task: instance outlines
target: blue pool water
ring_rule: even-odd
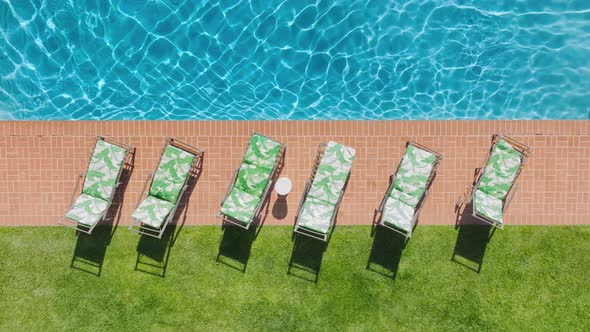
[[[590,114],[590,1],[518,1],[514,0],[480,1],[367,1],[239,0],[213,1],[169,0],[165,1],[111,0],[0,0],[0,119],[396,119],[588,119]]]

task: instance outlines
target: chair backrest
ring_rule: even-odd
[[[279,156],[280,158],[282,144],[270,138],[260,134],[254,133],[250,138],[246,152],[244,156],[243,162],[248,164],[255,165],[269,169],[273,169]]]
[[[243,191],[261,198],[265,191],[270,180],[273,175],[273,171],[280,157],[282,149],[282,144],[268,137],[255,133],[250,138],[244,158],[236,176],[234,186]]]
[[[191,171],[196,156],[169,143],[164,150],[157,169],[153,178],[149,193],[152,196],[168,201],[172,203],[176,203]]]
[[[352,148],[330,141],[326,146],[324,152],[315,172],[311,186],[308,193],[309,196],[319,199],[327,203],[333,204],[337,204],[352,168],[352,163],[355,157],[356,151]]]
[[[488,195],[498,199],[504,201],[506,197],[516,180],[520,172],[525,159],[525,153],[517,149],[505,139],[501,137],[494,140],[494,142],[490,150],[485,167],[482,169],[481,174],[476,184],[475,189],[483,192]]]
[[[441,156],[433,151],[412,142],[408,142],[404,155],[401,160],[396,172],[395,177],[390,189],[389,196],[398,200],[414,208],[418,205],[425,191],[428,187]]]
[[[120,173],[123,167],[125,158],[128,150],[120,146],[110,143],[99,137],[96,142],[95,147],[88,166],[82,192],[88,195],[108,201],[109,201],[114,190]]]

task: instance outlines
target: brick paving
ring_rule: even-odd
[[[255,130],[287,144],[285,165],[280,176],[289,176],[294,186],[286,200],[277,201],[276,193],[272,192],[265,225],[292,225],[301,194],[311,170],[318,144],[332,140],[354,147],[357,153],[347,191],[342,202],[338,220],[338,225],[369,224],[388,184],[388,178],[397,166],[407,140],[413,140],[445,154],[420,219],[420,224],[453,224],[455,220],[454,203],[471,182],[475,168],[480,167],[488,151],[492,134],[502,132],[532,147],[533,151],[519,180],[520,188],[505,218],[506,224],[532,225],[590,224],[590,121],[126,121],[26,122],[0,121],[0,192],[0,225],[55,225],[59,217],[64,214],[70,201],[77,174],[85,170],[96,134],[131,144],[137,148],[134,166],[124,193],[118,195],[114,209],[120,208],[119,225],[128,225],[148,173],[154,170],[166,136],[173,136],[205,150],[203,173],[187,202],[186,225],[204,225],[219,224],[216,214],[233,172],[240,164],[249,137]]]

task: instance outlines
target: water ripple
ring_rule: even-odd
[[[0,119],[589,119],[590,112],[590,1],[411,1],[395,2],[383,0],[343,1],[194,1],[190,0],[146,1],[0,0]]]

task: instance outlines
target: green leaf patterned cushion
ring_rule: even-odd
[[[132,218],[150,226],[154,228],[160,228],[160,227],[173,209],[175,205],[169,201],[163,200],[153,196],[147,196],[141,203],[137,208],[132,215]]]
[[[436,155],[418,148],[412,145],[408,145],[399,167],[394,181],[393,188],[389,196],[409,205],[415,209],[422,195],[426,188],[427,183],[433,169],[436,159]]]
[[[331,219],[335,211],[335,205],[328,203],[316,198],[308,196],[305,201],[302,207],[298,220],[299,225],[310,230],[325,234],[328,232]]]
[[[479,183],[478,189],[487,194],[503,201],[512,185],[517,173],[521,166],[522,157],[521,153],[516,150],[509,144],[503,140],[500,140],[493,149]]]
[[[165,150],[155,174],[149,193],[152,196],[174,203],[176,202],[181,192],[185,182],[189,174],[195,156],[185,151],[168,144]]]
[[[272,170],[267,168],[249,164],[245,163],[240,166],[237,176],[235,186],[242,190],[258,197],[261,197],[264,191],[271,176]]]
[[[120,171],[123,166],[126,150],[120,147],[101,140],[97,140],[95,147],[87,172],[82,192],[88,195],[108,201],[109,201],[112,193],[115,188],[118,176]]]
[[[246,224],[250,223],[252,220],[256,209],[261,200],[261,198],[235,187],[234,186],[230,193],[222,205],[221,212],[222,213]]]
[[[503,201],[493,196],[489,195],[485,193],[480,190],[476,190],[474,200],[474,208],[476,212],[485,216],[499,223],[503,223]]]
[[[71,210],[67,213],[65,217],[67,218],[89,226],[93,226],[100,220],[102,216],[106,211],[108,206],[108,202],[102,199],[98,198],[82,193],[77,199],[74,204]]]
[[[244,162],[264,167],[271,169],[273,168],[280,153],[281,145],[277,142],[266,137],[257,134],[253,134],[249,142],[247,150],[244,157]]]
[[[421,197],[423,190],[422,191],[421,190],[419,196],[417,193],[418,191],[408,194],[404,192],[400,191],[395,188],[393,188],[389,194],[389,198],[392,198],[401,202],[409,206],[413,209],[415,209]]]
[[[352,166],[352,163],[355,157],[355,150],[349,147],[331,141],[327,144],[325,152],[319,164],[311,186],[308,195],[322,200],[328,203],[335,204],[337,203],[341,192],[344,187]]]
[[[409,234],[411,234],[413,226],[412,221],[415,212],[414,208],[394,198],[388,197],[384,209],[382,218],[383,222],[393,227]]]

